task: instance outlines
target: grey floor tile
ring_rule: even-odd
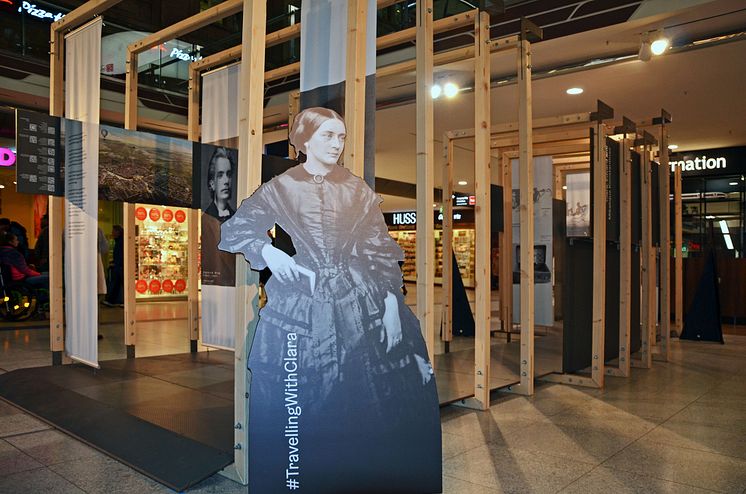
[[[0,477],[0,492],[7,494],[23,494],[34,493],[57,494],[84,494],[84,491],[80,489],[65,479],[50,470],[46,468],[40,468],[35,470],[25,471],[2,477]]]
[[[45,423],[40,421],[29,415],[24,413],[19,413],[5,416],[0,419],[0,437],[4,437],[32,432],[49,429],[52,428]]]
[[[444,475],[443,478],[443,494],[499,494],[505,491],[487,487]]]
[[[648,442],[636,442],[607,461],[604,466],[689,485],[723,492],[742,493],[746,487],[746,460],[695,450]]]
[[[705,494],[713,491],[637,474],[636,473],[602,467],[598,467],[574,482],[561,491],[562,494],[589,494],[601,492],[607,492],[617,494],[647,494],[652,492],[670,494]]]
[[[56,464],[48,467],[53,471],[79,487],[90,494],[136,493],[140,494],[161,493],[168,493],[172,491],[118,462],[101,454],[95,456]]]
[[[0,440],[0,476],[4,476],[23,471],[37,469],[43,466],[43,465],[24,453],[3,440]]]
[[[510,449],[489,444],[471,450],[444,461],[444,474],[462,480],[509,493],[523,493],[530,492],[541,493],[556,492],[592,469],[594,465],[562,458],[541,453]]]
[[[247,494],[247,487],[233,481],[219,474],[216,474],[205,480],[199,484],[189,489],[187,494]]]
[[[694,403],[675,415],[669,419],[670,422],[681,423],[689,423],[713,426],[722,428],[743,434],[746,434],[746,420],[744,420],[744,408],[737,406],[729,406],[724,404],[714,405],[706,405]]]
[[[473,440],[467,437],[443,432],[442,435],[442,458],[445,459],[461,454],[469,450],[482,445],[485,444],[481,439]]]
[[[608,433],[633,437],[640,437],[654,428],[658,423],[622,410],[612,405],[599,401],[594,401],[581,407],[574,408],[551,417],[551,422],[558,426],[579,427]]]
[[[6,439],[9,443],[45,465],[50,465],[67,461],[90,457],[99,454],[93,449],[79,441],[56,430],[47,430],[43,431],[10,437]]]
[[[687,422],[677,422],[669,421],[658,427],[641,439],[643,443],[650,442],[715,453],[746,459],[746,433],[730,430],[724,428]]]

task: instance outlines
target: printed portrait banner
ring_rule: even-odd
[[[566,202],[567,206],[566,223],[568,237],[590,237],[591,198],[590,183],[590,172],[582,172],[580,173],[572,173],[566,175]]]
[[[553,163],[551,156],[534,157],[534,182],[533,195],[534,217],[534,273],[535,295],[535,324],[551,327],[554,323],[553,290]],[[519,162],[514,158],[511,162],[513,171],[512,196],[513,259],[513,322],[520,323],[520,219]]]
[[[69,118],[65,120],[65,134],[67,142],[65,148],[65,252],[65,349],[70,358],[98,369],[98,249],[98,168],[99,150],[98,129],[100,105],[100,71],[102,18],[97,19],[66,36],[66,48],[65,113]]]

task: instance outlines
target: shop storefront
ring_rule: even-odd
[[[454,209],[453,216],[453,250],[465,286],[474,287],[475,259],[475,244],[474,211],[472,207]],[[404,280],[410,282],[416,282],[416,228],[417,216],[415,211],[405,211],[407,212],[384,213],[384,218],[389,229],[389,233],[397,242],[405,253],[405,260],[402,266]],[[435,211],[435,283],[441,283],[443,262],[442,253],[442,212]]]
[[[188,218],[187,209],[139,204],[135,208],[136,226],[137,266],[136,299],[171,299],[186,296],[188,268],[187,256],[188,242]]]

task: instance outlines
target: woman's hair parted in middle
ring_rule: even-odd
[[[290,144],[295,148],[298,153],[306,154],[305,143],[309,141],[318,128],[326,121],[330,119],[336,119],[344,124],[343,118],[335,111],[327,108],[317,107],[312,107],[301,111],[294,119],[289,135]]]

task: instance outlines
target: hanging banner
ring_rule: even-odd
[[[201,209],[201,232],[202,294],[201,299],[202,345],[231,350],[235,349],[235,255],[218,250],[220,238],[220,226],[236,212],[237,180],[237,151],[226,146],[237,147],[238,125],[237,101],[239,96],[240,65],[236,64],[203,75],[202,96],[202,139],[204,144],[194,143],[194,207]]]
[[[590,172],[575,173],[567,174],[566,179],[566,198],[567,210],[566,219],[567,237],[590,237]]]
[[[65,115],[65,171],[64,175],[66,199],[65,204],[65,324],[65,348],[68,355],[76,361],[98,368],[98,302],[97,297],[98,261],[98,166],[99,150],[98,129],[100,105],[100,73],[102,20],[100,17],[66,36],[66,46]]]
[[[305,0],[301,5],[301,39],[313,39],[312,43],[301,43],[300,98],[300,109],[311,107],[325,107],[335,111],[344,117],[345,93],[347,27],[348,11],[351,3],[346,0]],[[377,7],[377,0],[368,0],[366,34],[365,127],[364,178],[370,187],[375,188],[375,116]]]
[[[534,272],[535,294],[535,324],[545,326],[554,326],[553,295],[553,177],[553,162],[551,156],[534,157],[534,182],[533,195],[534,217]],[[512,187],[513,267],[513,315],[515,324],[520,322],[520,221],[519,161],[515,159],[511,161],[513,182]]]

